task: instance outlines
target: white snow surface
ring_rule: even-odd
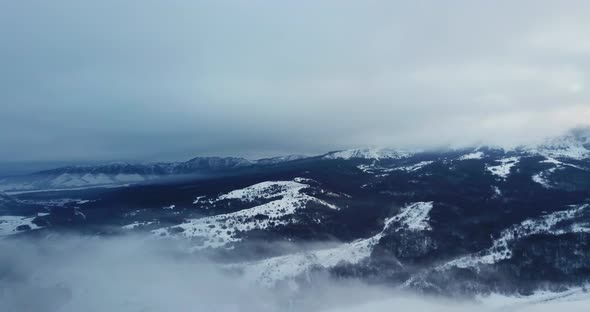
[[[306,251],[270,258],[255,262],[238,264],[230,267],[240,269],[247,279],[267,287],[273,287],[276,283],[293,279],[314,268],[331,268],[341,263],[357,264],[370,257],[374,247],[379,241],[389,231],[411,230],[416,231],[429,230],[428,215],[433,206],[433,202],[418,202],[403,207],[398,215],[385,220],[383,230],[372,237],[361,239],[348,243],[342,243],[334,247]]]
[[[404,227],[411,230],[419,231],[432,230],[428,223],[429,219],[429,214],[433,207],[433,202],[418,202],[407,206],[403,208],[399,214],[391,219],[392,222],[397,222],[401,223]]]
[[[41,228],[32,222],[36,217],[12,216],[0,216],[0,237],[5,236],[11,235],[19,233],[17,229],[19,226],[28,225],[32,230]]]
[[[235,199],[247,202],[263,199],[268,199],[276,197],[283,197],[293,193],[294,192],[298,192],[303,188],[308,187],[301,183],[293,181],[267,181],[250,186],[243,189],[235,190],[223,195],[219,196],[218,200]]]
[[[202,200],[207,197],[205,196],[197,196],[193,202],[193,204],[199,204],[201,201]]]
[[[231,266],[231,268],[237,268],[242,270],[245,278],[257,284],[267,287],[272,287],[279,282],[293,279],[307,272],[314,267],[329,268],[333,267],[342,262],[356,264],[369,257],[374,247],[378,242],[382,235],[377,235],[373,237],[356,241],[331,248],[303,252],[265,259],[257,262]]]
[[[492,174],[504,179],[506,179],[509,175],[511,170],[515,165],[519,163],[520,159],[519,157],[508,157],[510,158],[505,158],[497,160],[500,164],[495,166],[487,166],[486,169],[492,173]]]
[[[237,232],[247,232],[253,230],[260,230],[293,222],[292,217],[298,209],[304,209],[309,202],[315,202],[330,209],[337,209],[339,208],[329,203],[301,192],[310,185],[293,181],[267,181],[221,195],[214,201],[232,199],[247,202],[252,202],[257,199],[275,199],[267,203],[234,212],[195,219],[190,219],[181,224],[155,230],[151,232],[160,236],[172,236],[177,235],[194,239],[202,243],[196,249],[227,247],[228,244],[242,240],[237,236]],[[183,230],[177,234],[173,233],[178,230]]]
[[[482,159],[484,155],[484,153],[480,151],[478,151],[476,152],[470,153],[459,157],[459,160],[469,160]]]

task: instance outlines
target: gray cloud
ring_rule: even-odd
[[[533,141],[590,121],[588,78],[590,45],[584,39],[590,31],[590,5],[585,1],[496,1],[492,3],[465,1],[296,1],[198,1],[86,2],[62,0],[58,1],[7,1],[0,4],[0,106],[0,160],[91,160],[133,158],[185,158],[199,154],[259,156],[284,153],[314,153],[357,146],[471,144],[483,142],[510,145]]]

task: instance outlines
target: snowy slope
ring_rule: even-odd
[[[471,160],[482,159],[484,155],[484,153],[480,151],[476,151],[468,154],[462,155],[464,156],[459,157],[459,160]]]
[[[400,223],[402,229],[404,228],[416,231],[421,231],[432,230],[428,223],[429,219],[429,214],[433,207],[433,202],[418,202],[407,206],[403,208],[399,214],[392,218],[390,222],[395,223]]]
[[[403,207],[398,215],[385,220],[383,229],[375,235],[368,238],[358,240],[348,243],[343,243],[333,247],[322,249],[318,249],[266,259],[261,261],[250,263],[245,263],[232,267],[241,269],[246,277],[251,280],[271,288],[278,282],[293,279],[316,267],[326,269],[334,267],[340,263],[357,264],[368,258],[379,241],[389,232],[394,232],[403,230],[418,231],[431,230],[428,221],[428,215],[433,206],[433,202],[418,202]]]
[[[572,168],[583,171],[588,171],[589,169],[568,163],[560,161],[556,159],[551,157],[547,157],[546,159],[540,162],[540,163],[549,165],[554,166],[550,168],[542,171],[532,176],[532,180],[546,188],[552,188],[553,186],[551,181],[551,177],[556,171],[565,169],[566,168]]]
[[[436,161],[421,161],[410,165],[387,167],[381,166],[374,163],[368,164],[362,164],[357,166],[357,168],[364,172],[369,174],[373,174],[379,177],[386,177],[391,173],[396,171],[409,173],[414,172],[421,170],[430,165]]]
[[[511,171],[511,169],[519,163],[520,159],[519,157],[510,157],[508,158],[503,158],[496,161],[500,165],[488,166],[486,168],[487,170],[494,175],[499,177],[503,179],[506,179],[509,175]]]
[[[573,220],[582,213],[590,208],[589,204],[569,207],[570,209],[549,214],[537,219],[530,219],[503,231],[497,239],[493,241],[493,246],[486,250],[454,260],[444,265],[443,268],[456,267],[462,268],[471,267],[481,264],[492,264],[505,259],[510,259],[512,256],[511,247],[511,243],[518,239],[528,236],[538,234],[549,234],[558,235],[567,233],[590,232],[590,224],[580,223],[574,223],[562,225],[563,221]]]
[[[269,181],[256,184],[243,189],[234,190],[208,202],[211,203],[231,199],[248,203],[261,199],[274,199],[270,202],[234,212],[196,219],[191,219],[181,224],[154,230],[154,234],[160,236],[173,236],[178,235],[196,240],[202,243],[198,248],[213,248],[226,247],[230,244],[242,240],[238,234],[254,230],[262,230],[287,224],[293,222],[292,217],[298,210],[305,209],[307,203],[313,202],[321,205],[329,209],[337,209],[339,208],[327,202],[301,192],[311,186],[304,183],[305,179],[296,178],[292,181]]]

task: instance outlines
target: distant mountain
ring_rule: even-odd
[[[0,179],[0,191],[12,192],[55,189],[82,188],[86,187],[123,185],[146,182],[172,176],[217,173],[251,167],[277,165],[282,163],[295,161],[307,158],[301,155],[290,155],[256,160],[249,160],[238,157],[197,157],[185,162],[136,164],[126,163],[117,163],[89,166],[70,166],[41,171],[33,174]],[[562,136],[550,139],[541,144],[530,146],[522,146],[511,150],[507,150],[484,147],[473,149],[432,151],[416,150],[406,150],[390,148],[362,148],[331,152],[324,155],[320,159],[331,160],[353,160],[394,161],[433,153],[450,157],[459,152],[465,152],[462,156],[466,159],[470,157],[483,157],[485,151],[494,154],[502,153],[513,156],[533,155],[580,160],[590,158],[590,128],[581,128],[573,130]]]
[[[10,196],[2,192],[0,192],[0,207],[1,207],[5,205],[14,203],[16,200]]]
[[[259,159],[254,162],[258,165],[267,165],[278,164],[292,161],[301,160],[309,157],[310,156],[302,155],[289,155],[285,156],[281,156]]]
[[[112,163],[100,165],[74,166],[69,166],[48,170],[41,171],[27,175],[4,178],[0,179],[0,190],[10,192],[56,189],[67,189],[100,186],[112,186],[146,182],[166,177],[183,175],[206,174],[233,170],[250,167],[274,165],[306,158],[304,156],[292,155],[257,160],[253,161],[237,157],[197,157],[185,162],[161,163]]]
[[[340,151],[331,152],[323,156],[324,159],[341,159],[345,160],[356,159],[372,159],[376,160],[391,159],[400,159],[410,157],[418,152],[414,152],[389,148],[378,149],[376,148],[363,148],[361,149],[352,149]]]

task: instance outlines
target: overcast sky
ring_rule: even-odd
[[[197,155],[239,155],[251,157],[291,153],[317,153],[350,147],[464,144],[514,144],[530,142],[590,122],[590,1],[391,1],[317,1],[223,1],[117,1],[0,1],[0,161],[108,160],[125,159],[182,159]]]

